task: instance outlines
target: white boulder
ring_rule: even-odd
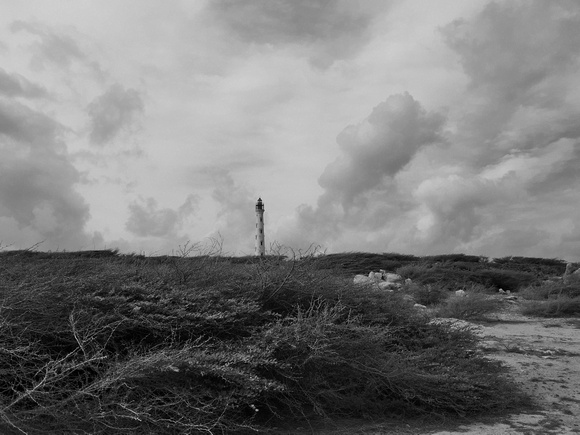
[[[381,290],[386,290],[391,291],[399,289],[402,286],[398,283],[396,283],[384,281],[377,284]]]
[[[358,274],[354,276],[353,283],[356,284],[368,284],[372,282],[372,280],[367,276]]]
[[[359,274],[355,275],[353,279],[354,284],[369,285],[376,284],[380,290],[391,291],[399,289],[402,287],[402,278],[400,275],[393,273],[388,273],[383,270],[378,271],[380,272],[375,272],[371,271],[367,276]]]
[[[390,282],[397,282],[402,281],[402,276],[394,273],[385,273],[384,276],[385,281]]]
[[[368,276],[368,278],[376,282],[379,282],[383,280],[383,273],[381,272],[373,272],[371,271]]]

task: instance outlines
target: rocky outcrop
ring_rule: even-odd
[[[379,289],[386,290],[394,290],[398,289],[402,287],[403,278],[399,275],[394,273],[389,273],[383,270],[378,271],[380,272],[370,272],[367,276],[359,274],[355,276],[353,280],[354,284],[365,285],[377,285]],[[410,280],[405,280],[405,283],[410,283]]]

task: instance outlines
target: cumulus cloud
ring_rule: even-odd
[[[303,247],[315,242],[334,249],[362,249],[362,243],[367,239],[383,240],[378,235],[390,221],[411,207],[411,201],[398,189],[396,177],[422,149],[444,144],[443,128],[446,118],[440,113],[427,111],[408,93],[391,96],[374,108],[370,115],[359,124],[350,126],[341,132],[337,139],[341,153],[338,158],[327,166],[319,180],[324,192],[319,199],[316,207],[300,206],[296,214],[297,226],[284,225],[277,235],[283,243]]]
[[[20,247],[46,241],[43,247],[47,249],[55,249],[63,246],[80,248],[89,242],[83,227],[89,216],[88,206],[80,195],[73,189],[79,178],[79,173],[69,161],[65,145],[61,138],[63,127],[47,115],[33,110],[19,102],[0,100],[0,228],[5,241]]]
[[[95,99],[89,104],[87,109],[91,122],[90,140],[92,144],[102,145],[112,140],[121,132],[135,126],[144,109],[144,105],[140,93],[134,89],[125,89],[120,84],[116,84],[109,87],[107,91]]]
[[[466,159],[464,168],[471,166],[469,176],[474,180],[482,177],[493,180],[500,185],[497,197],[492,197],[480,213],[489,216],[485,225],[479,225],[480,235],[463,245],[469,249],[496,250],[498,246],[517,248],[521,252],[551,252],[555,255],[579,257],[578,248],[565,247],[566,238],[574,235],[567,232],[568,221],[580,218],[577,206],[580,196],[570,203],[569,190],[579,191],[580,178],[577,169],[580,162],[580,97],[577,71],[580,66],[580,4],[572,1],[553,3],[535,1],[523,2],[491,3],[472,19],[456,21],[442,30],[443,35],[451,48],[456,51],[460,63],[470,80],[464,105],[459,109],[464,113],[457,116],[458,133],[454,139],[456,150],[470,149],[472,158]],[[448,213],[458,215],[462,209],[456,206]],[[507,191],[511,194],[509,202],[501,200]],[[474,229],[478,222],[472,218]],[[523,234],[529,235],[526,243]]]
[[[31,82],[24,77],[18,74],[10,74],[0,67],[0,94],[9,97],[13,97],[20,96],[28,98],[35,98],[46,97],[48,94],[45,88],[37,84]]]
[[[176,209],[166,208],[159,208],[157,201],[150,197],[146,199],[141,198],[137,201],[132,202],[129,206],[130,215],[126,223],[126,229],[136,236],[143,237],[153,237],[176,238],[178,232],[182,227],[186,218],[195,212],[199,198],[194,195],[189,195],[181,206]]]
[[[359,125],[346,128],[338,137],[340,156],[327,167],[318,181],[324,190],[316,206],[301,206],[290,224],[279,233],[281,238],[302,243],[317,242],[336,250],[354,249],[409,252],[422,254],[458,251],[492,256],[529,255],[580,258],[579,245],[569,242],[579,238],[580,200],[580,82],[577,72],[580,67],[580,4],[573,2],[516,1],[489,4],[473,17],[455,21],[441,29],[441,35],[455,54],[469,81],[457,105],[449,108],[446,116],[426,111],[408,94],[390,97]]]
[[[319,181],[320,185],[326,189],[327,194],[340,200],[347,209],[358,196],[380,185],[385,177],[391,177],[409,163],[415,154],[421,147],[441,141],[441,129],[445,119],[440,113],[428,113],[409,93],[391,96],[385,101],[373,109],[372,113],[360,124],[347,127],[336,139],[342,152],[338,159],[327,166]]]
[[[217,0],[209,3],[209,13],[221,23],[239,39],[249,43],[271,45],[289,45],[298,44],[309,47],[313,51],[309,54],[312,64],[325,68],[336,60],[352,56],[368,39],[370,26],[378,11],[388,6],[388,2],[371,0],[363,2],[353,2],[346,0],[329,1],[325,0],[250,0],[241,2],[233,0]]]

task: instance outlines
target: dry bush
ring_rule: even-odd
[[[454,318],[466,320],[482,320],[487,318],[487,316],[495,311],[499,308],[500,302],[496,299],[492,299],[483,292],[479,291],[467,291],[464,296],[453,295],[446,300],[437,310],[437,315],[440,317]]]
[[[580,285],[566,284],[561,281],[549,281],[539,285],[529,286],[521,290],[518,294],[522,297],[529,300],[545,300],[563,297],[575,298],[580,296]]]
[[[567,317],[580,315],[580,297],[573,298],[566,296],[561,296],[553,299],[543,300],[532,300],[526,301],[522,307],[522,314],[526,315],[544,317]]]
[[[444,413],[460,415],[474,414],[490,409],[504,408],[517,405],[521,397],[505,393],[504,369],[496,362],[477,357],[475,337],[469,329],[455,329],[427,322],[401,327],[371,326],[348,314],[347,306],[341,305],[327,306],[319,301],[307,310],[281,320],[263,332],[265,342],[275,349],[274,356],[285,364],[273,368],[275,377],[288,387],[281,393],[264,404],[277,414],[308,418],[313,414],[326,417],[345,416],[355,417],[372,416],[415,415],[426,413]]]
[[[405,291],[411,295],[412,295],[415,302],[427,306],[432,306],[441,303],[450,296],[449,291],[435,284],[428,284],[424,285],[412,283],[407,285]]]
[[[417,414],[467,414],[514,405],[511,390],[508,398],[500,367],[477,354],[477,338],[471,332],[429,323],[429,318],[401,295],[353,285],[352,281],[316,267],[314,256],[277,256],[240,263],[210,255],[189,258],[186,248],[184,256],[157,258],[112,255],[87,257],[18,255],[3,257],[0,292],[0,433],[211,433],[262,430],[268,417],[325,415],[384,416],[392,413]]]

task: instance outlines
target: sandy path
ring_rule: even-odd
[[[500,322],[482,326],[480,332],[483,339],[481,347],[490,358],[499,359],[511,368],[511,376],[520,384],[522,389],[533,397],[538,406],[536,412],[512,415],[494,423],[476,423],[461,426],[451,431],[430,432],[434,435],[466,435],[485,434],[500,435],[521,434],[530,435],[553,434],[580,434],[580,319],[539,319],[518,315],[513,309],[497,315]]]

